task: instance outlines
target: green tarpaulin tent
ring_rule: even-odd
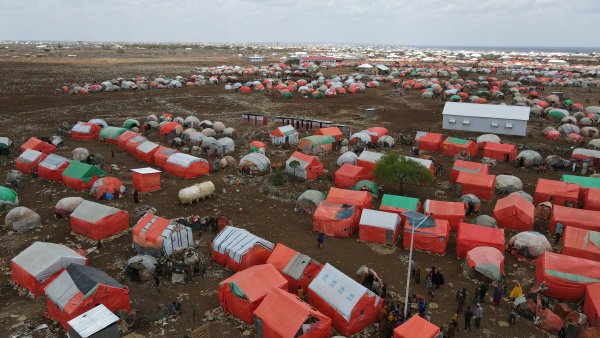
[[[569,183],[572,183],[580,185],[581,187],[588,188],[596,188],[600,189],[600,178],[591,177],[583,176],[579,176],[563,174],[561,177],[561,181]]]
[[[69,178],[87,183],[95,176],[100,177],[106,176],[105,175],[104,171],[95,166],[84,163],[77,161],[72,161],[68,167],[63,171],[63,176]]]
[[[393,208],[398,208],[416,211],[419,204],[419,199],[411,197],[401,196],[397,195],[385,194],[382,199],[381,206],[385,206]]]
[[[379,189],[378,185],[374,182],[369,180],[362,180],[358,182],[357,182],[353,189],[358,191],[362,190],[363,191],[368,191],[376,200],[379,196]]]
[[[128,129],[111,126],[107,126],[109,127],[105,127],[100,131],[99,138],[102,141],[111,141],[114,143],[118,142],[117,141],[119,136],[126,131]]]

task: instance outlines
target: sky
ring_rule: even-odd
[[[0,0],[0,40],[39,40],[157,42],[290,42],[425,45],[448,46],[600,47],[599,21],[600,15],[600,0],[348,0],[92,0]]]

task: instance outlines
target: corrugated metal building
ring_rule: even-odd
[[[522,106],[496,105],[490,104],[478,104],[454,102],[446,102],[443,112],[443,129],[465,131],[481,133],[486,133],[510,135],[526,136],[527,132],[527,125],[529,118],[530,108]]]

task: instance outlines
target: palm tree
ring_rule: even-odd
[[[289,164],[289,165],[294,171],[294,176],[296,176],[296,168],[297,168],[301,165],[299,161],[297,160],[292,160]]]

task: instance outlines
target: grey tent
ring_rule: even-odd
[[[313,214],[317,207],[320,201],[325,200],[325,194],[319,191],[315,190],[307,190],[299,196],[296,202],[295,210],[303,211],[309,214]]]
[[[10,210],[7,214],[5,219],[5,223],[10,230],[17,231],[24,231],[31,230],[37,227],[41,224],[41,216],[34,211],[28,208],[24,207],[17,207]]]

